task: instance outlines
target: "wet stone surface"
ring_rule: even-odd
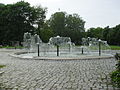
[[[0,72],[5,72],[1,75],[0,76],[0,85],[2,89],[3,90],[120,90],[116,88],[115,88],[110,84],[110,80],[109,73],[113,71],[115,68],[116,60],[114,59],[106,59],[86,60],[72,60],[68,61],[62,60],[57,61],[53,60],[46,60],[48,61],[42,60],[30,60],[14,58],[9,56],[9,54],[14,52],[14,50],[0,50],[0,64],[3,64],[7,66],[2,69],[0,69]]]

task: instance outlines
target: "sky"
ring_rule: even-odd
[[[46,15],[48,20],[50,18],[51,14],[54,14],[55,12],[62,11],[66,12],[67,14],[71,14],[76,13],[86,22],[85,24],[85,28],[87,29],[93,27],[103,27],[103,28],[107,26],[114,27],[119,24],[120,24],[120,0],[23,0],[27,2],[28,2],[33,6],[41,5],[43,8],[46,7],[48,8],[47,14]],[[12,4],[17,2],[21,0],[0,0],[0,3],[7,4]]]

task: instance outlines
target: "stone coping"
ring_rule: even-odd
[[[30,56],[26,57],[28,56],[24,56],[22,57],[18,55],[23,54],[28,53],[26,52],[15,52],[17,53],[9,54],[9,55],[13,57],[21,59],[34,60],[86,60],[99,59],[107,59],[114,58],[114,56],[113,55],[107,56],[81,56],[76,57],[74,56],[66,57],[62,56],[64,57],[60,56],[52,56],[54,57],[48,56],[38,56],[40,57],[34,56]]]

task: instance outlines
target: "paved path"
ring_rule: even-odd
[[[46,60],[48,61],[40,60],[23,60],[16,58],[14,58],[7,55],[14,52],[14,50],[4,50],[0,49],[0,64],[5,64],[6,66],[6,67],[0,70],[0,71],[4,71],[3,75],[1,76],[0,77],[0,82],[2,87],[11,88],[13,89],[1,89],[4,90],[118,90],[117,88],[113,88],[111,84],[110,86],[110,82],[109,73],[115,69],[115,67],[116,61],[113,59],[107,59],[89,60],[81,60],[61,61],[52,61]]]

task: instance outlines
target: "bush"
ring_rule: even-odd
[[[120,60],[118,60],[118,64],[115,65],[118,67],[116,67],[119,72],[120,70]]]
[[[120,87],[120,71],[116,70],[117,71],[113,71],[111,75],[111,79],[114,86],[119,87]]]
[[[120,87],[120,61],[119,59],[118,64],[115,65],[117,66],[115,71],[112,72],[110,76],[112,81],[113,85],[117,87]]]
[[[120,53],[116,53],[115,55],[115,59],[118,60],[120,60]]]

